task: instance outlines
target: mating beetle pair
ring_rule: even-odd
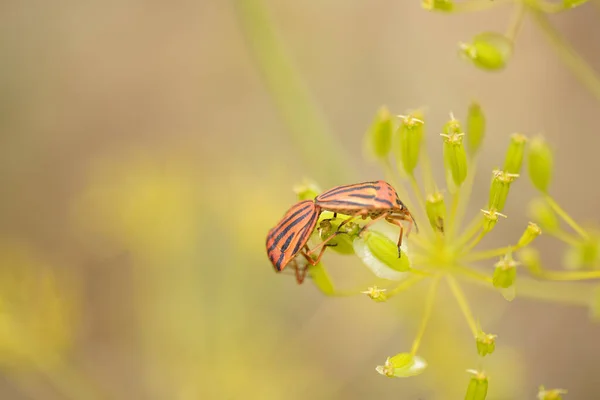
[[[339,233],[339,227],[337,232],[311,250],[307,247],[307,243],[316,225],[318,218],[322,211],[329,211],[334,213],[334,218],[338,213],[350,216],[339,225],[340,227],[361,216],[363,220],[370,216],[372,220],[363,227],[361,231],[368,229],[371,225],[382,219],[400,227],[400,233],[397,245],[399,254],[403,235],[403,227],[400,221],[408,221],[410,224],[408,229],[409,233],[413,223],[418,228],[410,212],[399,198],[395,190],[387,182],[381,181],[366,182],[335,187],[319,195],[313,200],[305,200],[297,203],[290,208],[279,223],[269,231],[266,242],[267,254],[277,272],[282,271],[299,253],[312,265],[316,265],[320,260],[326,247],[325,245]],[[301,272],[296,267],[296,276],[298,283],[302,283],[307,269]],[[310,256],[317,248],[322,248],[315,260]]]

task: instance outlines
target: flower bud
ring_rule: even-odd
[[[424,132],[424,125],[423,116],[420,112],[416,112],[407,116],[400,116],[401,120],[401,124],[397,131],[397,138],[398,142],[396,155],[404,170],[407,174],[412,175],[418,163]]]
[[[534,239],[542,233],[541,228],[540,230],[539,226],[532,222],[529,222],[527,227],[525,231],[519,240],[517,244],[518,247],[522,247],[526,246],[531,243]]]
[[[378,159],[385,159],[390,152],[393,128],[393,121],[389,111],[384,105],[379,110],[373,122],[366,135],[366,146],[370,155]]]
[[[318,185],[312,181],[305,178],[302,183],[294,186],[293,190],[296,194],[299,201],[307,200],[311,200],[315,198],[318,194],[322,192]]]
[[[451,12],[454,7],[453,1],[449,0],[422,0],[422,7],[427,10],[432,11]]]
[[[489,209],[494,209],[498,211],[502,211],[505,205],[511,184],[520,175],[504,172],[506,171],[494,170],[490,190],[489,203],[488,205]]]
[[[505,289],[510,287],[514,285],[516,278],[516,266],[519,264],[515,261],[514,261],[511,254],[507,253],[502,259],[495,264],[495,270],[493,276],[493,284],[496,288],[500,288]]]
[[[488,385],[488,379],[484,372],[473,370],[467,370],[467,372],[473,375],[470,380],[465,398],[465,400],[485,400],[487,395]]]
[[[534,186],[543,193],[547,193],[552,176],[553,168],[553,156],[552,151],[543,138],[541,136],[533,139],[530,144],[528,162],[529,176]]]
[[[570,245],[565,254],[565,266],[570,269],[579,269],[594,268],[600,260],[600,242],[597,237],[592,237],[578,243],[575,245]]]
[[[386,301],[388,297],[385,293],[386,289],[380,289],[376,286],[372,286],[374,287],[369,287],[367,291],[360,292],[366,295],[376,302],[384,302]]]
[[[483,141],[485,132],[486,122],[485,116],[481,107],[478,103],[472,102],[468,109],[466,133],[467,147],[471,155],[475,155],[478,151]]]
[[[476,66],[482,69],[492,71],[501,69],[505,67],[512,54],[513,44],[511,40],[502,34],[491,32],[488,32],[479,34],[473,38],[472,43],[460,43],[460,52]]]
[[[562,394],[566,394],[567,392],[566,390],[562,389],[545,389],[544,386],[540,386],[539,389],[538,394],[537,396],[538,400],[562,400]]]
[[[429,221],[433,229],[440,232],[444,233],[444,223],[446,216],[446,208],[443,195],[439,192],[437,192],[432,195],[428,195],[426,199],[426,210]]]
[[[424,371],[427,366],[426,360],[418,356],[414,356],[408,353],[401,353],[392,357],[388,357],[384,365],[376,367],[376,371],[382,375],[389,377],[407,377],[419,375]]]
[[[504,171],[511,174],[519,174],[520,172],[524,156],[527,139],[527,137],[521,134],[516,133],[511,136],[511,141],[508,148],[506,155],[504,167]]]
[[[393,242],[386,236],[376,231],[367,231],[364,235],[364,239],[371,254],[377,259],[382,262],[395,271],[405,272],[410,270],[410,263],[407,256],[399,257],[397,244]]]
[[[482,331],[481,330],[476,338],[477,351],[479,355],[483,357],[489,354],[492,354],[495,350],[495,339],[498,335],[487,334]]]
[[[555,213],[548,203],[543,199],[538,198],[531,201],[529,205],[529,213],[532,218],[544,229],[549,231],[553,231],[559,228],[559,222],[557,217]]]
[[[467,161],[466,152],[463,143],[463,138],[464,134],[460,130],[460,126],[459,122],[453,118],[446,124],[444,130],[446,132],[440,135],[444,137],[444,145],[443,149],[445,169],[451,173],[455,185],[458,187],[463,183],[467,175]]]
[[[507,216],[496,211],[492,209],[493,210],[480,210],[484,213],[483,233],[487,233],[491,231],[495,226],[498,220],[498,216],[503,216],[501,217],[507,218]]]
[[[542,267],[539,252],[536,248],[529,247],[528,248],[522,249],[517,253],[520,262],[532,275],[537,276],[542,275]]]
[[[340,254],[354,254],[353,241],[357,237],[360,226],[351,222],[342,227],[342,233],[337,235],[337,236],[329,241],[328,244],[332,250]],[[330,218],[324,219],[319,223],[317,230],[319,238],[324,241],[337,232],[343,219],[339,218],[334,219]]]
[[[311,280],[315,285],[319,291],[326,295],[330,295],[334,293],[334,287],[330,277],[323,266],[322,262],[314,266],[309,266],[308,273],[312,279]]]

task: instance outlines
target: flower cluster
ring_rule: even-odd
[[[336,218],[330,213],[324,212],[314,236],[315,241],[325,240],[340,229],[344,233],[334,238],[332,251],[347,255],[354,254],[376,276],[390,283],[387,287],[372,286],[361,292],[376,302],[384,303],[422,281],[430,281],[420,326],[410,350],[389,357],[376,371],[387,377],[408,377],[422,373],[428,363],[417,354],[433,308],[440,283],[445,282],[452,292],[473,335],[474,349],[482,358],[495,352],[497,335],[483,331],[472,311],[459,281],[467,280],[499,293],[510,302],[517,294],[516,287],[519,280],[519,295],[544,297],[552,296],[551,288],[544,294],[528,292],[528,284],[535,280],[579,281],[600,278],[600,252],[598,239],[575,222],[550,194],[554,164],[552,150],[542,137],[530,139],[521,134],[511,134],[502,167],[491,171],[488,201],[471,221],[464,221],[473,187],[477,158],[486,132],[486,121],[482,108],[475,103],[469,107],[464,125],[452,115],[436,136],[443,148],[445,176],[445,189],[435,180],[426,146],[426,119],[422,112],[416,111],[394,118],[385,107],[379,110],[365,138],[365,147],[378,162],[417,221],[428,221],[428,225],[422,227],[418,235],[410,235],[403,243],[400,258],[394,238],[398,234],[383,222],[363,232],[359,229],[365,222],[355,222],[339,227],[344,218]],[[526,172],[540,196],[531,202],[532,221],[510,221],[523,227],[522,234],[511,243],[493,249],[479,249],[482,239],[491,234],[497,224],[509,217],[502,213],[515,182]],[[542,230],[568,244],[565,259],[571,261],[569,270],[544,269],[539,252],[532,246]],[[309,268],[309,274],[317,287],[327,295],[339,294],[323,265],[319,264]],[[473,372],[466,399],[484,399],[488,388],[487,374],[478,370]],[[313,198],[321,190],[313,183],[305,183],[294,188],[300,199]],[[593,316],[600,316],[600,289],[590,307]],[[561,220],[572,229],[573,233],[561,227]],[[530,276],[517,272],[523,268]],[[404,187],[411,187],[411,194]]]

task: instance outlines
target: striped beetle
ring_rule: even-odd
[[[372,220],[363,227],[361,231],[365,230],[373,224],[382,219],[400,227],[400,234],[397,245],[399,257],[401,256],[400,248],[402,243],[403,233],[403,226],[400,221],[409,221],[408,235],[414,223],[418,233],[418,227],[407,207],[402,202],[394,188],[385,181],[379,180],[335,187],[320,194],[314,200],[315,204],[323,210],[334,212],[334,219],[337,213],[351,216],[339,225],[339,228],[354,219],[360,217],[365,220],[369,216]]]

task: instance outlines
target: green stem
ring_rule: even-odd
[[[505,36],[509,39],[514,43],[517,35],[522,25],[526,9],[525,3],[518,3],[515,7],[510,23]]]
[[[587,280],[600,279],[600,271],[556,271],[546,270],[535,274],[538,278],[554,281],[578,281]]]
[[[392,289],[386,292],[388,298],[404,291],[405,291],[424,279],[426,278],[426,276],[420,275],[411,275],[404,280],[398,285]]]
[[[425,207],[425,200],[422,192],[417,182],[415,177],[411,174],[409,179],[416,197],[418,205],[419,219],[423,221],[428,219]],[[426,236],[431,237],[430,233],[436,234],[435,232],[429,223],[425,224],[431,228],[426,230]],[[413,212],[412,208],[410,212]]]
[[[469,244],[465,245],[463,249],[461,249],[461,254],[467,254],[486,236],[487,232],[482,232],[473,240]]]
[[[519,276],[517,283],[517,296],[519,297],[548,302],[578,306],[588,306],[591,298],[594,285],[568,282],[561,282],[541,281],[523,276]],[[488,283],[477,280],[471,280],[475,284],[495,291],[498,290]]]
[[[464,13],[481,11],[491,9],[498,6],[511,3],[516,0],[468,0],[460,2],[454,2],[451,11],[446,13]],[[432,11],[438,11],[437,9]]]
[[[458,275],[472,280],[476,280],[482,283],[490,284],[494,283],[492,277],[486,275],[472,268],[466,266],[460,265],[453,265],[449,271],[454,272]]]
[[[472,191],[477,168],[476,167],[477,160],[475,156],[469,160],[469,166],[466,180],[461,190],[462,194],[458,207],[456,214],[453,231],[453,235],[459,232],[461,224],[463,223],[464,217],[469,204],[469,200],[471,196]]]
[[[456,233],[459,229],[457,218],[458,209],[461,197],[461,193],[462,189],[459,187],[456,191],[452,196],[451,207],[448,222],[448,228],[446,232],[450,242],[454,239]]]
[[[411,355],[415,356],[417,352],[426,329],[428,323],[431,316],[437,291],[438,285],[439,285],[440,275],[439,275],[434,278],[430,286],[425,302],[425,307],[419,330],[411,348]]]
[[[474,337],[477,337],[478,334],[477,325],[474,318],[465,295],[455,278],[449,275],[447,277],[447,281],[452,292],[457,301],[462,312],[465,318]]]
[[[578,224],[560,207],[556,201],[554,201],[552,197],[546,194],[545,198],[546,200],[557,215],[558,215],[575,231],[584,239],[589,239],[588,233]]]
[[[323,116],[319,111],[296,67],[290,58],[268,11],[261,0],[234,0],[235,8],[243,36],[247,41],[248,48],[264,81],[277,109],[291,136],[294,145],[303,158],[304,162],[314,176],[336,183],[347,181],[352,175],[352,167],[346,158],[340,154],[341,147],[332,134]],[[321,151],[315,151],[315,146],[326,151],[326,155]]]
[[[572,47],[552,25],[546,16],[540,10],[530,7],[529,10],[534,20],[546,36],[559,56],[576,77],[599,101],[600,99],[600,79],[592,68]]]
[[[562,3],[553,3],[542,0],[528,0],[531,6],[544,13],[556,13],[568,10],[574,7],[567,7]],[[578,6],[584,4],[588,0],[583,0]]]
[[[578,246],[581,244],[579,239],[561,229],[554,229],[556,230],[551,230],[547,232],[548,235],[556,238],[572,246]]]
[[[465,256],[461,261],[466,262],[473,262],[491,259],[495,257],[502,256],[509,252],[513,252],[521,248],[517,245],[509,246],[477,252],[472,253]]]
[[[462,247],[472,239],[478,233],[482,226],[484,221],[482,216],[478,213],[471,221],[466,229],[465,229],[463,234],[459,237],[457,247]]]

